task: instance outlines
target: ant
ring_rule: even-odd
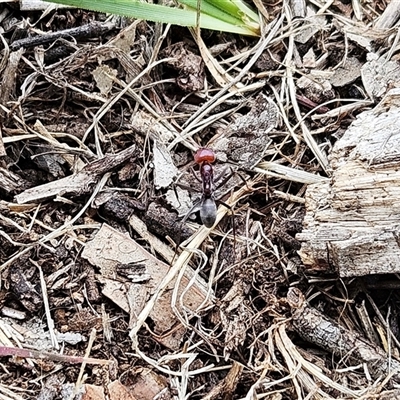
[[[212,165],[216,160],[216,156],[213,150],[209,148],[199,148],[194,155],[194,160],[200,167],[200,177],[199,179],[195,173],[194,175],[202,184],[202,195],[199,201],[194,204],[185,217],[182,222],[185,222],[190,215],[200,210],[200,217],[202,222],[205,227],[210,228],[215,224],[217,213],[217,207],[214,195],[214,170]],[[232,173],[220,183],[219,187],[226,183],[232,176]],[[221,201],[217,200],[223,205],[230,209],[230,207]]]
[[[214,224],[216,219],[217,209],[216,203],[214,197],[214,179],[212,162],[213,164],[216,159],[214,151],[209,148],[199,148],[194,155],[194,161],[200,165],[200,173],[202,185],[202,196],[199,204],[195,205],[194,208],[200,207],[200,217],[202,222],[207,228],[211,228]]]

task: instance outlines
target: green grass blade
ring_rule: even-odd
[[[201,0],[207,2],[239,19],[253,20],[255,22],[259,23],[259,17],[257,13],[253,10],[245,3],[241,0]]]
[[[259,23],[259,15],[256,13],[239,0],[201,0],[200,10],[203,14],[207,14],[224,21],[230,23],[240,26],[243,25],[256,32],[259,32],[260,28]],[[197,6],[197,0],[179,0],[179,3],[183,4],[188,7],[195,9]]]
[[[231,24],[238,25],[243,25],[242,20],[234,15],[226,12],[220,8],[216,7],[210,3],[205,0],[200,0],[200,10],[202,15],[206,14],[213,17]],[[179,3],[184,5],[192,9],[197,9],[197,0],[179,0]],[[228,1],[224,0],[226,3],[230,3]]]
[[[60,4],[101,12],[120,15],[157,22],[167,23],[184,26],[196,27],[196,10],[174,8],[155,4],[151,4],[134,0],[103,0],[99,1],[87,0],[49,0],[50,2]],[[253,30],[242,23],[236,24],[219,19],[207,14],[202,13],[200,19],[200,27],[202,28],[235,33],[254,36],[259,36],[259,32]]]
[[[233,18],[235,20],[239,20],[237,10],[233,7],[228,6],[232,3],[228,0],[223,0],[226,5],[225,9],[220,8],[215,6],[212,1],[200,0],[200,8],[201,12],[219,18],[224,16],[228,16]],[[197,0],[176,0],[181,4],[183,4],[191,8],[197,8]]]

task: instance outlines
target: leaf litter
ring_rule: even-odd
[[[298,252],[304,214],[310,209],[307,186],[331,182],[330,150],[360,113],[375,107],[376,114],[397,106],[395,91],[398,86],[398,39],[394,30],[397,2],[379,3],[309,2],[263,4],[255,1],[263,19],[263,36],[257,39],[206,31],[199,37],[193,30],[135,21],[78,10],[52,9],[46,13],[14,10],[9,2],[0,3],[1,46],[0,123],[0,257],[1,285],[0,350],[2,365],[0,392],[4,398],[66,399],[77,398],[120,398],[279,399],[396,398],[399,370],[398,275],[339,279],[332,271],[307,271]],[[217,154],[215,173],[224,184],[215,191],[219,203],[216,224],[211,230],[200,225],[197,214],[182,224],[183,214],[198,197],[201,185],[193,175],[193,151],[209,145]],[[40,335],[48,346],[40,349],[33,340]]]

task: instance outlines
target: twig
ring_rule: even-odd
[[[80,172],[61,179],[28,189],[14,197],[19,204],[23,203],[32,202],[62,194],[83,194],[90,190],[91,186],[97,182],[101,176],[122,164],[132,157],[136,149],[136,145],[133,145],[117,154],[107,154],[103,157],[85,166]]]
[[[352,364],[365,363],[373,377],[378,378],[392,374],[392,378],[397,382],[400,382],[400,362],[392,358],[389,365],[389,358],[382,349],[362,338],[356,333],[348,330],[329,319],[320,312],[308,305],[302,292],[295,288],[291,288],[288,293],[287,298],[288,302],[292,309],[293,326],[301,337],[305,340],[315,344],[334,354],[344,358]]]
[[[48,299],[46,283],[44,278],[43,271],[40,265],[36,262],[30,258],[29,259],[31,263],[38,268],[39,272],[41,289],[47,322],[48,327],[52,345],[54,349],[59,350],[59,346],[54,330],[55,325],[53,320],[51,316],[49,303]]]
[[[83,383],[83,379],[82,381],[84,371],[87,363],[86,361],[83,361],[80,370],[76,383],[74,391],[71,395],[70,400],[72,400],[74,397],[79,391]],[[90,354],[94,341],[96,338],[96,330],[97,329],[93,328],[90,334],[90,335],[87,348],[85,354],[85,360],[89,359],[88,357]]]
[[[45,34],[26,38],[18,40],[14,42],[10,45],[10,49],[13,51],[23,48],[28,48],[53,42],[58,39],[63,38],[68,38],[72,37],[77,38],[87,38],[96,37],[101,35],[115,28],[114,24],[110,22],[102,23],[95,21],[85,25],[78,27]]]
[[[47,352],[34,350],[22,349],[16,348],[14,347],[0,346],[0,357],[7,356],[15,356],[23,358],[42,359],[46,359],[59,362],[63,362],[71,364],[77,364],[84,363],[89,364],[106,365],[111,363],[111,360],[106,360],[76,356],[71,356],[59,354],[55,354]]]

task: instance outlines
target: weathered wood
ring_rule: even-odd
[[[30,187],[30,183],[24,179],[23,179],[17,174],[4,168],[0,167],[0,189],[6,193],[13,194],[18,192],[22,189],[26,189]]]
[[[85,25],[74,28],[72,28],[37,36],[29,37],[15,41],[10,46],[11,50],[15,51],[23,48],[27,48],[34,47],[40,45],[51,43],[58,39],[63,38],[68,38],[72,37],[77,38],[87,38],[96,37],[101,35],[113,29],[114,29],[115,25],[110,22],[100,23],[96,21]]]
[[[376,379],[393,372],[392,379],[397,382],[400,382],[400,362],[394,358],[390,359],[386,353],[381,348],[374,344],[367,341],[357,333],[349,330],[338,324],[307,304],[304,296],[300,290],[296,288],[291,288],[288,293],[287,297],[288,303],[292,310],[292,318],[293,326],[297,332],[303,339],[320,347],[346,360],[346,365],[354,365],[365,364],[372,376]]]
[[[15,78],[18,67],[18,65],[23,53],[23,48],[18,51],[11,52],[9,56],[9,60],[5,69],[2,74],[0,86],[0,105],[6,105],[12,99],[15,90],[16,82]],[[5,115],[4,110],[0,110],[1,115]]]
[[[130,324],[134,324],[146,303],[157,287],[164,279],[169,270],[169,265],[162,262],[156,258],[130,237],[104,224],[97,233],[93,240],[87,243],[82,253],[82,257],[86,259],[92,264],[100,268],[101,272],[100,281],[104,284],[103,293],[131,316]],[[185,315],[197,313],[199,307],[209,304],[207,297],[207,285],[204,280],[188,267],[178,283],[176,279],[170,283],[169,287],[157,301],[149,315],[154,323],[153,331],[160,335],[160,341],[170,348],[179,348],[185,329],[180,331],[170,330],[180,321],[175,314],[176,310]],[[143,270],[142,278],[139,273],[137,279],[130,281],[123,276],[121,270],[126,269]],[[179,284],[178,299],[176,305],[172,299],[174,284]],[[174,251],[168,249],[172,256]]]
[[[386,29],[391,28],[398,22],[400,15],[400,4],[398,1],[392,0],[387,6],[385,10],[382,15],[378,18],[376,23],[375,24],[375,28],[380,29]]]
[[[45,10],[52,6],[53,9],[66,8],[72,8],[74,7],[58,4],[52,3],[40,0],[20,0],[19,2],[21,11],[34,11]]]
[[[400,125],[400,109],[396,107],[379,115],[373,111],[362,113],[333,148],[331,156],[332,179],[326,182],[316,183],[308,187],[306,197],[306,215],[303,223],[304,231],[296,236],[302,243],[300,255],[304,264],[311,270],[337,271],[341,277],[400,272],[400,133],[398,129]]]
[[[38,201],[58,195],[70,194],[81,195],[90,192],[94,186],[104,174],[118,167],[131,158],[134,154],[136,147],[137,146],[133,145],[117,154],[107,154],[100,159],[90,163],[77,173],[61,179],[31,188],[15,196],[15,200],[19,204]]]

